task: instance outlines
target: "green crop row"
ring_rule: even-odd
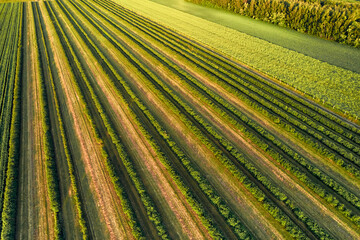
[[[17,33],[16,29],[18,28],[17,13],[18,10],[17,5],[11,5],[13,6],[10,10],[9,17],[6,22],[7,26],[7,30],[2,32],[3,41],[2,56],[0,60],[0,69],[3,69],[0,73],[0,86],[1,84],[0,92],[1,96],[0,101],[0,148],[0,215],[2,210],[3,204],[3,196],[6,182],[6,176],[8,156],[9,145],[9,141],[11,124],[11,111],[13,99],[14,77],[14,73],[12,70],[16,65],[16,53]],[[1,229],[1,224],[0,225],[0,231]]]
[[[14,78],[14,74],[13,70],[16,65],[15,63],[16,59],[16,47],[17,39],[18,17],[18,5],[13,4],[10,10],[9,17],[6,23],[7,24],[2,34],[3,40],[2,57],[0,60],[0,69],[3,69],[0,73],[0,139],[1,137],[0,146],[0,213],[2,206],[2,199],[6,175],[6,168],[8,156],[8,149],[10,130],[11,114],[11,110],[13,98]]]
[[[8,48],[4,47],[9,37],[11,37],[10,33],[13,29],[11,28],[13,25],[15,21],[12,20],[13,16],[14,18],[12,4],[3,4],[5,5],[4,9],[5,9],[1,14],[0,16],[2,20],[1,22],[1,26],[0,26],[2,30],[0,34],[0,51],[1,49],[0,58],[0,63],[2,64],[7,60],[6,53]],[[2,85],[5,81],[4,82],[4,78],[1,78],[0,85],[0,91],[3,89]],[[5,72],[0,73],[4,75]],[[0,93],[1,95],[2,93],[1,91]],[[1,97],[0,100],[2,99]]]
[[[161,96],[161,93],[159,91],[157,94],[159,97],[159,93]],[[166,99],[163,99],[163,101],[166,101]],[[147,73],[150,74],[152,73]],[[135,61],[136,61],[136,60],[135,59]]]
[[[347,200],[354,204],[354,206],[359,206],[358,198],[354,195],[348,192],[345,188],[341,186],[335,181],[323,173],[318,169],[308,164],[305,165],[311,170],[314,175],[319,178],[327,185],[332,188]],[[335,204],[339,209],[341,211],[346,215],[348,215],[348,211],[343,208],[343,204],[339,204],[338,200],[330,195],[323,189],[316,185],[311,182],[306,175],[299,173],[299,169],[295,168],[291,168],[296,172],[298,172],[296,175],[306,182],[308,186],[312,186],[311,188],[316,192],[329,201],[332,199],[332,204]],[[274,142],[278,144],[278,145],[282,145],[282,149],[285,149],[285,153],[290,154],[292,158],[295,153],[284,144],[282,144],[278,140]],[[228,117],[226,112],[220,110],[221,115]],[[273,156],[278,156],[274,159],[282,158],[277,154],[273,152]],[[354,221],[358,221],[356,216],[351,217]],[[234,124],[238,124],[234,119],[232,119]],[[269,139],[275,140],[274,135]],[[267,144],[263,142],[260,142],[260,147],[263,144]],[[260,131],[265,131],[261,127]],[[300,156],[300,159],[304,160],[303,157]],[[296,158],[299,159],[298,153]],[[214,104],[209,102],[213,106],[214,108]],[[307,162],[302,161],[303,164]],[[229,105],[227,102],[225,105]],[[258,140],[254,142],[259,142]],[[270,149],[267,150],[270,152]],[[199,95],[199,93],[196,94]],[[284,159],[281,160],[284,161]]]
[[[8,239],[15,239],[16,213],[17,213],[18,181],[18,168],[20,153],[20,142],[21,120],[21,84],[22,62],[23,27],[23,23],[25,22],[23,4],[18,4],[17,13],[17,20],[15,21],[17,25],[14,31],[17,32],[17,37],[14,43],[18,47],[15,51],[16,57],[14,82],[15,86],[14,86],[12,107],[11,116],[11,123],[9,145],[9,150],[6,175],[6,185],[4,191],[3,209],[1,214],[1,239],[7,240]]]

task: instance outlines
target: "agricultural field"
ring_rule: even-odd
[[[105,0],[56,0],[0,3],[0,239],[360,239],[360,127],[353,114],[359,107],[355,101],[360,94],[351,92],[339,102],[345,106],[334,111],[329,105],[320,95],[316,100],[298,91],[267,72],[248,67],[249,53],[235,57],[210,44],[205,44],[202,38],[167,26],[159,16],[152,18],[134,9],[135,3],[141,1]],[[358,73],[328,65],[321,72],[335,69],[348,87],[356,86]],[[289,56],[288,61],[297,61],[288,52],[281,50],[278,55]],[[252,41],[253,37],[242,35],[244,44]],[[260,50],[261,39],[249,47]],[[307,63],[316,69],[318,61]],[[205,29],[203,23],[199,21],[198,28]],[[309,59],[301,55],[302,62]]]

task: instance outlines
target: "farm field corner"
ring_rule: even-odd
[[[347,94],[347,98],[337,99],[337,110],[328,107],[336,100],[341,77],[349,88],[355,88],[360,75],[267,43],[264,55],[259,47],[264,41],[231,30],[217,29],[212,41],[206,34],[216,26],[202,20],[189,24],[195,17],[148,1],[96,0],[59,0],[0,3],[0,239],[360,239],[360,126],[338,112],[345,111],[355,118],[359,109],[358,94]],[[318,92],[319,85],[304,81],[325,81],[332,74],[334,82],[327,92]],[[248,51],[240,55],[239,39],[246,43],[253,42]],[[264,65],[276,51],[278,58],[286,57],[274,67],[277,58]],[[295,91],[293,87],[324,101],[316,101]],[[219,47],[218,34],[224,34],[223,47]],[[293,62],[308,64],[301,70]],[[291,70],[284,71],[285,60]],[[292,86],[281,83],[274,77]],[[244,63],[258,70],[246,67]]]

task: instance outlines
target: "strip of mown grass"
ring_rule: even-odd
[[[346,187],[342,186],[328,176],[323,172],[313,166],[304,158],[272,135],[264,131],[264,129],[252,121],[248,119],[248,117],[231,107],[226,101],[220,100],[225,108],[230,108],[230,113],[228,110],[224,111],[217,108],[219,113],[229,119],[232,119],[232,123],[245,133],[249,137],[263,149],[267,151],[270,155],[283,164],[286,168],[291,170],[297,177],[318,194],[337,207],[344,215],[350,217],[356,224],[358,221],[358,214],[353,215],[351,212],[357,212],[359,201],[355,195],[346,190]],[[199,91],[204,91],[205,97],[197,91],[192,92],[209,103],[211,107],[216,107],[216,103],[220,98],[200,84],[193,78],[190,86],[194,87],[194,82],[201,86]],[[245,128],[238,124],[250,122],[250,127]],[[215,95],[215,102],[208,100],[214,97]],[[309,170],[314,176],[305,173]],[[237,115],[231,117],[234,111]],[[185,85],[190,83],[189,82],[183,81]],[[349,205],[346,201],[354,205],[353,206]],[[293,160],[296,159],[300,164]],[[342,203],[338,203],[340,199]],[[346,207],[344,209],[344,202]],[[188,78],[184,77],[183,80]]]
[[[6,113],[11,116],[8,157],[6,168],[6,183],[3,196],[1,218],[1,239],[15,239],[15,234],[17,205],[18,187],[18,166],[21,146],[20,148],[21,114],[21,79],[23,54],[22,51],[22,45],[24,41],[23,28],[25,25],[25,12],[23,4],[16,4],[17,8],[15,13],[17,17],[15,21],[16,23],[13,30],[16,37],[15,38],[13,43],[16,47],[13,53],[15,59],[13,72],[14,76],[13,75],[14,86],[11,112]]]

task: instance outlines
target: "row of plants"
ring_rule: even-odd
[[[61,115],[61,111],[54,81],[53,77],[52,70],[49,64],[47,64],[48,71],[49,75],[49,81],[46,86],[49,87],[52,94],[56,112],[57,121],[60,131],[61,139],[63,147],[65,154],[67,164],[70,178],[72,191],[72,196],[75,202],[79,224],[81,230],[82,236],[84,240],[89,238],[87,224],[85,218],[85,214],[83,205],[81,201],[81,198],[78,186],[78,176],[76,175],[76,171],[69,147],[69,144],[65,130],[64,123]],[[45,55],[46,61],[48,63],[50,62],[49,55],[50,57],[49,46],[44,45],[47,50],[42,53]],[[43,43],[46,44],[46,41]]]
[[[153,79],[157,77],[151,76],[152,74],[149,72],[148,71],[146,75],[146,79],[151,79],[151,78]],[[143,67],[139,67],[141,63],[137,62],[137,67],[139,70],[143,69],[145,71]],[[162,99],[164,102],[168,102],[170,104],[168,99],[163,97]],[[156,92],[157,96],[162,96],[164,95],[160,92]],[[197,132],[197,136],[198,135],[202,133]],[[282,215],[277,213],[275,214],[273,215]],[[184,117],[187,118],[183,115],[183,119],[184,121]],[[137,61],[135,58],[133,61]],[[190,126],[189,120],[187,120]],[[223,138],[222,141],[225,141]],[[209,140],[207,143],[209,144]],[[282,218],[283,222],[284,222],[284,220]],[[295,235],[298,234],[297,232]],[[151,85],[151,84],[152,83],[148,84]],[[206,137],[203,138],[206,139]],[[216,147],[213,148],[216,149]],[[253,188],[256,189],[256,187]],[[219,151],[218,154],[219,156]],[[122,27],[121,29],[123,29]],[[172,106],[174,107],[174,105]],[[172,109],[174,110],[174,108]],[[286,221],[285,219],[285,221],[285,223]],[[229,163],[229,160],[228,161]]]
[[[13,6],[10,10],[9,17],[7,20],[7,25],[1,35],[2,40],[2,57],[0,60],[0,67],[2,70],[0,73],[0,86],[1,84],[0,92],[1,96],[0,109],[0,175],[0,215],[2,210],[3,204],[3,196],[4,192],[8,157],[9,139],[10,135],[11,111],[13,99],[14,78],[14,74],[11,70],[17,65],[13,62],[16,61],[16,53],[17,55],[16,46],[17,29],[18,25],[17,16],[18,6],[12,5]]]
[[[89,92],[92,100],[92,104],[95,106],[112,141],[115,146],[118,153],[127,172],[135,187],[146,210],[146,212],[149,218],[154,224],[156,228],[158,235],[163,239],[168,239],[168,236],[162,221],[160,215],[156,209],[155,205],[146,190],[144,185],[139,176],[132,161],[126,152],[121,141],[122,141],[118,136],[110,120],[108,115],[105,111],[103,106],[100,101],[87,77],[85,75],[80,79],[83,80],[87,88],[88,89],[81,88],[81,84],[79,84],[83,94],[85,95],[87,91]],[[71,21],[82,37],[86,38],[88,36],[60,1],[59,5],[61,8]],[[86,42],[93,47],[97,47],[90,41]],[[81,65],[77,66],[80,70]]]
[[[211,62],[216,63],[217,66],[223,68],[256,85],[279,98],[296,109],[302,111],[305,115],[313,118],[317,121],[322,123],[328,127],[345,136],[351,139],[354,137],[356,142],[360,144],[360,129],[351,124],[318,107],[317,105],[291,93],[271,82],[265,79],[257,74],[246,69],[233,62],[227,58],[185,37],[180,34],[168,29],[161,25],[127,10],[124,8],[108,1],[102,1],[102,3],[107,2],[109,7],[111,5],[116,6],[120,9],[122,13],[134,20],[142,20],[137,23],[141,23],[149,29],[152,29],[166,37],[171,39],[178,44],[184,46],[187,50],[190,49],[192,53],[200,54]]]
[[[169,134],[163,129],[159,123],[147,108],[143,104],[125,82],[123,82],[123,91],[128,91],[123,94],[127,96],[127,101],[131,100],[137,103],[137,107],[143,112],[142,117],[135,114],[136,110],[131,111],[134,120],[140,128],[143,134],[154,148],[160,160],[164,165],[185,196],[192,207],[199,215],[210,234],[214,237],[220,237],[219,233],[214,226],[209,216],[204,215],[205,210],[194,197],[194,193],[192,191],[193,185],[187,187],[178,172],[180,172],[179,168],[174,169],[174,162],[170,161],[169,157],[164,153],[164,149],[158,145],[159,137],[167,144],[168,148],[177,158],[181,163],[187,175],[189,175],[195,180],[192,184],[197,184],[215,206],[228,223],[234,230],[240,239],[246,239],[250,238],[250,235],[233,212],[229,208],[199,171],[195,170],[190,161],[183,152],[171,138]],[[150,126],[144,122],[150,123],[156,132],[156,136],[155,136],[149,132]],[[106,17],[92,7],[87,5],[98,14],[100,14],[104,17]],[[122,93],[118,91],[118,95],[122,97]],[[112,43],[118,45],[113,39]],[[144,118],[148,118],[147,122]],[[113,88],[116,88],[115,83]]]
[[[78,186],[78,178],[76,174],[76,170],[72,159],[68,141],[61,113],[58,96],[56,90],[53,77],[52,70],[49,64],[45,64],[47,65],[42,65],[43,68],[47,67],[48,78],[48,82],[44,85],[49,88],[52,95],[55,107],[57,123],[60,130],[61,139],[62,145],[65,155],[69,173],[71,184],[72,194],[75,204],[77,212],[78,220],[81,229],[82,237],[84,240],[89,238],[87,224],[85,219],[85,215],[84,208],[82,203]],[[44,49],[42,53],[44,58],[44,63],[50,63],[49,55],[50,57],[49,46],[46,46],[45,36],[43,31],[44,27],[41,17],[42,26],[41,33],[43,34],[42,38],[42,45]],[[40,41],[39,37],[37,41]]]
[[[0,62],[2,62],[6,60],[5,56],[6,51],[5,44],[7,39],[9,35],[10,30],[11,30],[10,26],[12,25],[13,21],[11,21],[11,20],[13,16],[13,9],[11,4],[2,4],[3,7],[1,12],[0,15],[0,19],[2,19],[1,23],[0,21],[0,26],[2,30],[2,32],[0,34],[0,51],[1,51],[0,55],[1,59]],[[3,83],[3,79],[0,83],[0,85],[1,87]],[[2,87],[0,88],[1,90],[2,88]]]
[[[221,68],[216,64],[216,69],[213,62],[204,62],[189,55],[182,52],[193,52],[189,46],[179,49],[173,46],[168,46],[188,60],[186,61],[193,62],[197,67],[198,72],[201,65],[204,70],[203,72],[230,92],[234,94],[279,124],[288,131],[292,133],[300,139],[305,141],[324,155],[332,159],[341,166],[357,176],[360,176],[360,172],[352,163],[359,164],[360,160],[357,156],[360,148],[341,137],[327,130],[313,121],[302,115],[293,109],[285,105],[277,99],[264,93],[264,91],[247,87],[249,84],[238,77],[233,75],[220,75],[215,72]],[[149,34],[159,41],[165,44],[158,31],[150,33],[143,28],[140,29]],[[349,149],[348,151],[327,138],[317,131],[323,132],[323,133]],[[176,45],[180,40],[175,40],[170,43]],[[284,110],[288,111],[291,115],[285,114]],[[242,82],[241,86],[236,82]],[[302,124],[304,120],[308,124]],[[283,110],[279,109],[277,106],[280,106]],[[305,131],[311,135],[303,133]],[[294,120],[294,116],[298,118]]]
[[[46,49],[45,44],[45,40],[42,27],[40,21],[40,11],[38,3],[33,3],[32,5],[35,22],[36,34],[38,50],[38,59],[36,59],[40,64],[41,73],[40,84],[40,107],[42,131],[42,138],[43,146],[46,177],[46,182],[48,195],[50,203],[50,208],[53,213],[54,221],[54,235],[55,239],[61,239],[63,238],[62,234],[61,205],[59,181],[58,173],[54,149],[54,144],[51,131],[51,124],[49,114],[48,100],[45,85],[45,79],[49,79],[49,73],[46,67],[48,63],[45,55]]]
[[[13,42],[16,46],[15,53],[16,54],[14,66],[14,86],[11,112],[7,113],[7,115],[11,115],[9,145],[6,175],[6,185],[5,185],[1,216],[1,234],[0,238],[6,240],[15,238],[16,219],[17,211],[18,185],[18,168],[20,153],[20,142],[21,120],[21,83],[23,46],[22,45],[24,41],[23,28],[26,22],[24,4],[19,2],[16,6],[16,18],[15,20],[16,24],[14,29],[12,30],[16,32],[16,37]]]
[[[313,166],[306,164],[307,163],[302,161],[306,160],[302,157],[300,158],[303,164],[305,163],[315,176],[319,178],[327,185],[331,187],[335,190],[347,200],[351,202],[356,206],[358,207],[359,203],[357,197],[351,193],[348,192],[344,187],[340,186],[337,182],[325,175],[318,169],[313,167]],[[317,192],[321,193],[321,194],[324,198],[326,195],[323,188],[319,188],[323,190],[319,191],[317,185],[311,184],[313,188],[317,189]],[[296,175],[301,176],[302,179],[304,179],[304,175],[307,181],[309,181],[307,176],[302,173],[303,174],[298,174]],[[291,149],[290,154],[290,159],[293,157],[294,153]],[[220,114],[225,115],[228,113],[222,111]],[[274,136],[273,136],[269,139],[275,140]],[[284,147],[285,151],[288,147],[284,145]],[[329,196],[327,198],[327,199],[331,199],[333,198]],[[294,170],[299,171],[296,167]],[[276,142],[277,144],[282,143],[280,142]],[[211,103],[209,104],[213,105],[215,104]],[[260,146],[263,144],[261,142]],[[337,201],[335,198],[335,202]],[[340,207],[342,209],[341,204]],[[260,130],[263,131],[264,129]],[[299,159],[299,157],[296,158]]]

